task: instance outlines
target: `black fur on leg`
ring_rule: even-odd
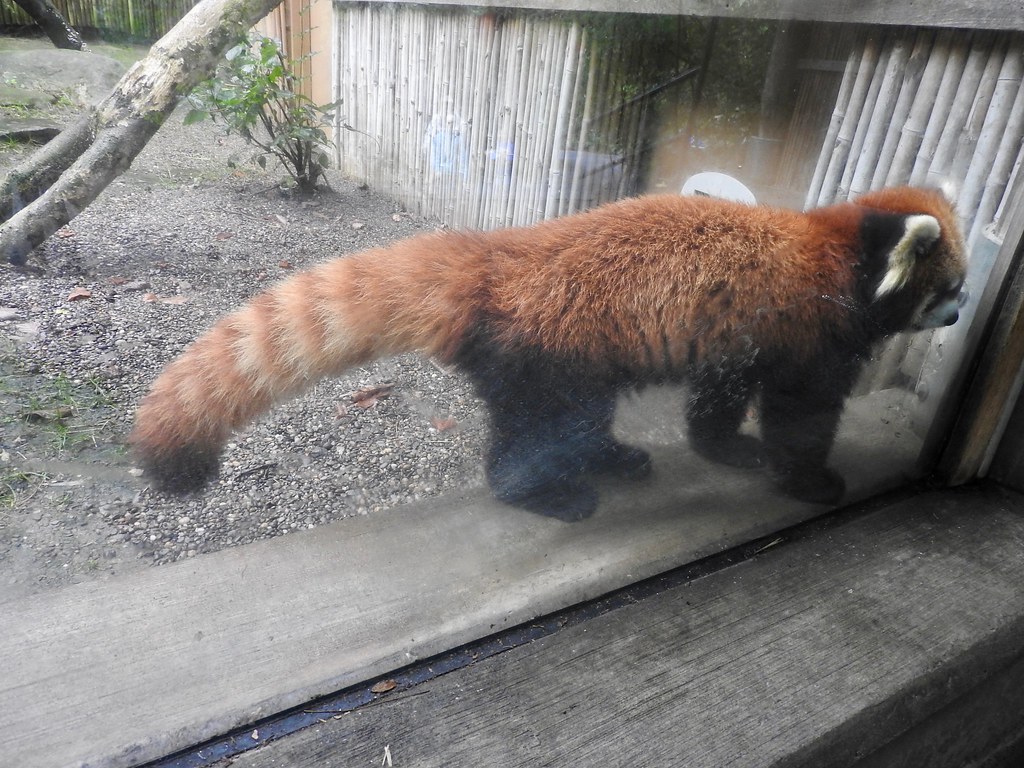
[[[534,513],[568,522],[576,522],[591,516],[596,509],[598,500],[597,492],[593,486],[577,478],[554,481],[544,485],[521,490],[511,494],[492,485],[495,495],[498,500]]]
[[[813,503],[837,504],[845,493],[845,480],[826,465],[837,431],[845,400],[852,386],[857,370],[852,361],[835,360],[823,366],[821,370],[791,371],[785,376],[765,377],[761,393],[761,428],[775,483],[780,490],[796,499]]]
[[[652,463],[650,454],[646,451],[619,442],[608,436],[590,457],[587,462],[587,472],[614,477],[625,480],[638,481],[648,478],[652,471]]]
[[[755,389],[752,361],[745,359],[733,365],[723,361],[690,367],[690,398],[687,405],[688,439],[695,452],[708,460],[740,468],[758,468],[766,463],[765,450],[760,440],[751,436],[738,434],[739,429],[745,417]]]
[[[491,418],[491,441],[486,468],[489,483],[497,499],[537,513],[569,521],[579,520],[592,514],[597,505],[597,492],[584,478],[591,472],[640,477],[650,472],[650,459],[644,452],[617,443],[609,433],[615,406],[616,388],[612,385],[595,381],[537,351],[512,354],[486,339],[482,330],[473,342],[465,348],[457,361],[475,382],[478,394],[487,402]]]
[[[143,456],[138,460],[144,471],[144,475],[152,480],[154,485],[161,491],[177,495],[183,495],[201,490],[219,474],[219,452],[193,448],[164,456]]]

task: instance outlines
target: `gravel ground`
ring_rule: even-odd
[[[305,397],[282,406],[227,445],[220,481],[203,493],[180,500],[149,489],[123,446],[135,406],[163,365],[221,315],[289,273],[334,256],[389,242],[436,226],[406,213],[393,202],[332,174],[329,189],[307,201],[279,192],[277,171],[263,172],[251,165],[229,170],[226,159],[245,147],[208,124],[186,127],[173,115],[134,163],[97,201],[39,249],[26,269],[0,268],[0,601],[60,585],[176,560],[394,506],[482,482],[481,456],[486,418],[465,379],[426,360],[409,355],[352,371],[342,378],[319,384]],[[353,391],[393,382],[393,391],[366,408],[353,403]]]

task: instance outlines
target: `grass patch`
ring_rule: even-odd
[[[0,471],[0,507],[13,508],[23,493],[33,484],[46,479],[46,476],[41,473],[11,469]]]

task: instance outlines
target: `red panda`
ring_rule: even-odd
[[[496,231],[430,233],[325,263],[271,288],[219,322],[164,370],[140,404],[130,441],[146,471],[166,491],[196,490],[217,472],[219,452],[232,432],[322,378],[381,357],[414,350],[467,371],[491,413],[491,440],[486,459],[486,475],[496,498],[542,514],[572,521],[592,514],[598,498],[589,476],[602,473],[642,479],[652,468],[647,452],[618,442],[609,432],[618,391],[661,381],[688,381],[688,438],[700,456],[739,466],[767,465],[778,488],[798,499],[834,504],[844,494],[844,481],[826,462],[846,398],[874,343],[899,332],[955,323],[965,271],[964,248],[952,207],[940,192],[898,187],[806,213],[671,194],[630,199],[533,226]],[[738,427],[755,395],[759,404],[761,439],[739,434]]]

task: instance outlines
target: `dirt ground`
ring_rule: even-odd
[[[207,123],[184,127],[180,111],[170,118],[131,167],[93,204],[37,250],[24,269],[0,265],[0,602],[73,582],[104,577],[385,508],[479,482],[484,416],[467,383],[457,375],[416,357],[404,357],[354,371],[338,380],[318,384],[309,395],[282,407],[228,444],[220,480],[204,493],[181,499],[151,491],[124,445],[134,407],[162,366],[217,318],[273,282],[333,256],[376,246],[436,226],[338,175],[329,174],[330,188],[307,200],[280,190],[282,172],[245,162],[245,146]],[[11,141],[0,145],[0,171],[30,151]],[[394,383],[387,395],[362,408],[354,391]],[[237,154],[244,161],[231,169],[227,160]]]

